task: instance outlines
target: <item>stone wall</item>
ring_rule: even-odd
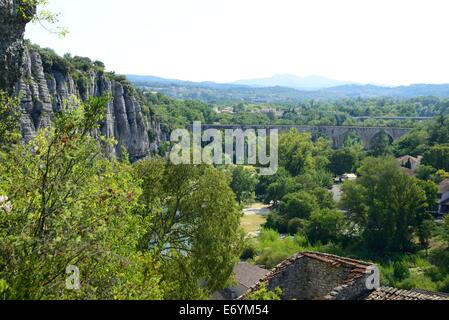
[[[328,300],[354,300],[365,296],[369,292],[370,292],[367,288],[366,283],[368,279],[369,275],[368,275],[355,279],[351,282],[342,285],[334,289],[323,299]]]
[[[321,299],[330,293],[334,288],[338,287],[345,282],[351,272],[351,268],[343,265],[338,266],[330,264],[304,256],[282,270],[268,282],[268,289],[273,290],[279,287],[283,292],[283,299],[290,300],[314,300]]]
[[[371,265],[367,263],[347,258],[340,257],[328,254],[311,252],[302,252],[286,260],[280,264],[264,278],[260,281],[266,285],[267,289],[273,291],[277,288],[281,289],[283,294],[282,299],[285,300],[355,300],[372,292],[366,286],[367,280],[371,273],[370,270]],[[248,291],[245,296],[252,293],[260,288],[260,283]]]

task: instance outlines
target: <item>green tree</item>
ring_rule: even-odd
[[[433,233],[435,229],[435,223],[431,217],[430,218],[423,221],[418,227],[417,234],[419,238],[420,243],[423,248],[427,249],[429,248],[431,239],[432,239]]]
[[[285,234],[290,233],[289,228],[289,222],[292,221],[288,219],[288,217],[280,215],[277,211],[274,211],[270,212],[267,218],[267,222],[264,224],[264,228],[277,231],[278,232],[282,234]]]
[[[332,174],[324,169],[320,168],[315,170],[297,177],[297,182],[301,185],[303,189],[309,189],[319,187],[330,189],[332,188],[333,182]]]
[[[428,143],[429,138],[429,134],[427,130],[421,129],[412,130],[412,131],[406,135],[402,137],[394,143],[395,153],[398,156],[410,155],[416,157],[422,155],[426,148]]]
[[[404,173],[394,159],[367,158],[359,171],[360,177],[357,181],[344,183],[342,202],[344,207],[351,213],[361,229],[364,242],[370,247],[382,251],[405,251],[410,249],[413,237],[422,221],[421,216],[429,206],[425,192],[420,185],[417,179]]]
[[[7,96],[6,92],[0,91],[0,150],[6,148],[12,144],[17,142],[20,138],[19,125],[20,113],[20,109],[18,101]]]
[[[141,207],[140,211],[143,218],[150,221],[148,230],[140,239],[140,250],[148,250],[161,256],[162,261],[163,279],[170,285],[165,297],[169,299],[187,299],[206,298],[212,293],[225,287],[242,250],[242,234],[239,229],[241,213],[235,201],[235,195],[230,187],[231,178],[227,173],[209,166],[197,166],[165,164],[162,159],[155,158],[138,162],[135,167],[135,177],[142,180],[143,193],[140,201]]]
[[[431,166],[438,170],[443,169],[441,170],[449,171],[449,143],[444,145],[435,145],[429,149],[424,153],[422,163],[425,165]]]
[[[283,197],[297,189],[297,181],[283,168],[279,168],[278,172],[275,175],[271,176],[267,179],[266,177],[262,177],[261,182],[266,182],[265,186],[261,187],[266,189],[266,192],[264,196],[264,202],[268,204],[273,202],[275,206],[279,204]],[[261,189],[259,185],[259,193]]]
[[[311,140],[311,134],[303,134],[294,129],[281,135],[279,141],[279,155],[280,165],[284,167],[292,176],[297,176],[315,169],[314,153],[314,146]]]
[[[304,231],[306,223],[306,220],[298,218],[292,218],[288,223],[288,233],[292,235],[295,235],[299,233]]]
[[[391,138],[388,134],[383,131],[382,131],[374,137],[371,141],[371,143],[369,153],[370,155],[375,157],[384,156],[388,156],[392,154],[393,150],[391,142]]]
[[[422,164],[417,168],[416,173],[417,178],[418,178],[425,181],[427,180],[431,180],[434,178],[437,171],[436,169],[431,166],[430,166]]]
[[[356,165],[357,159],[357,155],[350,149],[345,148],[345,149],[336,150],[331,154],[330,159],[329,169],[333,174],[338,176],[343,174],[348,173],[354,172],[354,169]]]
[[[428,180],[424,181],[422,180],[418,180],[417,182],[418,184],[425,193],[426,197],[426,201],[429,205],[436,204],[438,199],[438,193],[439,191],[438,186],[435,182]]]
[[[347,135],[343,144],[346,149],[362,149],[362,151],[364,147],[362,138],[358,135],[356,131],[352,130],[347,134]],[[346,122],[345,125],[356,125],[356,123],[350,123]]]
[[[316,198],[320,208],[334,209],[336,206],[332,193],[328,190],[320,187],[315,187],[311,192]]]
[[[231,187],[235,194],[240,205],[245,199],[251,199],[251,197],[254,193],[257,185],[259,181],[258,180],[257,174],[254,170],[240,166],[236,166],[232,171],[232,176]]]
[[[311,243],[315,243],[319,242],[323,244],[326,244],[330,242],[337,242],[341,237],[346,223],[344,214],[341,211],[329,209],[318,209],[313,212],[310,217],[307,223],[307,236]]]
[[[434,120],[430,126],[429,131],[429,141],[430,145],[441,144],[443,144],[448,143],[449,139],[449,116],[445,116],[441,115]]]
[[[0,208],[0,278],[8,285],[4,297],[12,299],[158,299],[162,297],[162,287],[157,270],[158,266],[152,255],[137,250],[138,236],[145,230],[138,216],[131,213],[140,195],[140,189],[132,174],[130,164],[107,160],[98,141],[91,137],[90,133],[98,129],[98,124],[105,114],[107,99],[91,99],[77,109],[60,114],[51,128],[43,130],[29,144],[18,144],[0,157],[0,191],[4,204]],[[78,267],[81,273],[81,287],[79,291],[71,291],[66,288],[66,269],[70,264]]]
[[[279,208],[279,213],[289,218],[289,219],[298,218],[305,219],[309,218],[313,211],[320,207],[315,196],[305,191],[299,191],[301,192],[292,193],[285,196],[282,200],[282,202]]]

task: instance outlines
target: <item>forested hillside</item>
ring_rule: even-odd
[[[418,85],[395,87],[382,87],[371,85],[346,85],[338,86],[316,90],[302,90],[283,86],[267,87],[253,86],[234,84],[218,84],[210,82],[197,83],[177,80],[170,80],[154,77],[127,76],[137,86],[146,90],[157,92],[179,99],[193,99],[202,101],[206,103],[220,104],[247,103],[278,103],[287,104],[303,102],[307,100],[320,100],[353,99],[361,98],[366,99],[386,97],[396,99],[408,99],[420,97],[430,97],[449,98],[449,85],[416,84]]]

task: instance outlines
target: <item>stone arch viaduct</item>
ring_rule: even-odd
[[[394,142],[409,132],[412,129],[406,128],[384,127],[366,127],[344,126],[317,126],[295,125],[202,125],[202,130],[212,129],[223,130],[230,129],[235,130],[239,129],[243,130],[252,129],[268,129],[266,130],[277,129],[281,132],[287,131],[293,128],[301,132],[309,132],[313,134],[321,134],[326,136],[332,141],[334,149],[342,148],[346,138],[352,132],[357,133],[361,138],[366,149],[370,148],[374,137],[384,131]]]

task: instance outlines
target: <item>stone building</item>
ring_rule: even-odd
[[[422,160],[422,156],[416,157],[411,156],[407,155],[399,158],[397,158],[398,163],[403,167],[415,171],[421,164]]]
[[[402,290],[394,288],[367,285],[370,281],[373,271],[373,265],[365,262],[323,253],[309,252],[304,252],[291,257],[280,264],[238,299],[243,299],[252,292],[257,291],[262,283],[270,290],[281,289],[283,293],[282,299],[287,300],[449,300],[449,294],[437,293],[420,290]]]

